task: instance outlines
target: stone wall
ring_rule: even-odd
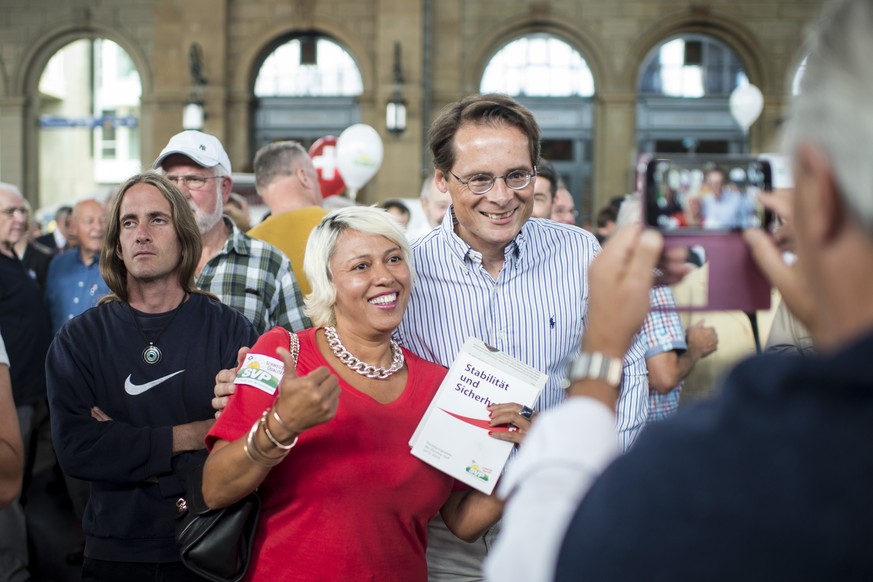
[[[187,56],[192,41],[203,45],[206,86],[206,130],[223,138],[235,166],[245,167],[251,162],[250,132],[253,74],[266,49],[283,36],[313,29],[335,37],[349,49],[361,68],[364,85],[361,101],[362,121],[382,131],[385,148],[384,166],[365,194],[369,201],[394,196],[413,196],[418,192],[424,163],[423,146],[425,127],[443,104],[477,90],[479,78],[490,56],[510,39],[527,32],[544,31],[559,35],[582,52],[594,72],[596,87],[594,193],[602,198],[628,187],[628,164],[635,147],[635,92],[639,66],[649,51],[670,36],[685,32],[711,33],[735,50],[746,65],[751,81],[762,89],[766,99],[765,113],[751,132],[752,151],[769,149],[789,91],[788,80],[799,62],[804,29],[820,8],[822,0],[710,0],[693,3],[685,0],[419,0],[125,0],[0,0],[0,180],[20,184],[37,207],[53,195],[38,190],[37,80],[50,56],[67,42],[89,35],[108,37],[129,51],[143,79],[141,155],[146,166],[180,125],[181,109],[190,93]],[[404,95],[409,103],[409,129],[399,137],[384,133],[384,104],[393,90],[393,43],[403,44]],[[429,53],[424,45],[426,28],[432,34]],[[64,161],[52,161],[62,172]]]

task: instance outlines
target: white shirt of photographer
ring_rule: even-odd
[[[518,456],[498,483],[498,496],[509,500],[503,514],[501,533],[484,564],[485,578],[495,582],[526,582],[552,580],[566,529],[580,502],[596,478],[620,452],[616,430],[615,412],[599,401],[584,397],[571,397],[556,408],[540,415],[521,446]]]

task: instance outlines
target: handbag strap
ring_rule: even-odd
[[[294,363],[296,369],[299,357],[299,352],[300,348],[299,339],[296,333],[289,331],[289,351],[291,355]]]

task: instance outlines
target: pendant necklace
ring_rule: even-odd
[[[395,340],[390,340],[393,357],[392,364],[388,369],[365,363],[350,353],[341,342],[336,331],[335,327],[325,327],[324,332],[329,346],[338,359],[354,371],[366,377],[376,379],[386,379],[401,369],[404,364],[404,356],[400,347]]]
[[[163,334],[172,323],[188,296],[188,293],[185,293],[180,303],[172,312],[169,321],[161,328],[153,341],[147,338],[142,327],[129,303],[127,305],[133,319],[135,325],[139,333],[145,341],[149,344],[142,352],[142,358],[144,362],[149,365],[156,365],[162,360],[162,351],[155,345]]]

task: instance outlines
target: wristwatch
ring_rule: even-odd
[[[568,373],[568,382],[572,382],[577,380],[592,379],[604,381],[610,385],[617,386],[620,384],[622,375],[623,363],[622,359],[610,357],[598,352],[583,352],[571,362]]]

